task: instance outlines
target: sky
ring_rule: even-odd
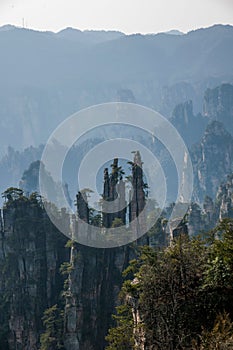
[[[202,27],[206,27],[216,24],[233,24],[233,0],[46,0],[0,0],[0,26],[7,24],[11,24],[38,30],[48,30],[56,32],[67,27],[74,27],[82,30],[89,29],[119,30],[128,34],[133,33],[156,33],[176,29],[185,32]]]

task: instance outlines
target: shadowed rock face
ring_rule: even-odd
[[[90,211],[88,207],[87,196],[87,194],[83,191],[80,192],[79,191],[76,197],[77,205],[77,210],[79,218],[87,223],[89,223],[89,213]]]
[[[69,342],[65,342],[67,350],[75,349],[71,344],[78,342],[80,349],[89,350],[100,350],[104,348],[105,344],[105,337],[110,324],[112,324],[112,317],[122,282],[122,273],[128,264],[129,260],[133,258],[133,253],[127,246],[115,249],[100,249],[90,248],[79,245],[74,245],[71,261],[73,268],[69,278],[69,297],[68,295],[65,311],[65,340],[69,339]]]
[[[4,344],[2,349],[32,349],[34,350],[39,349],[39,339],[42,328],[42,317],[45,309],[58,302],[60,291],[62,290],[64,281],[59,272],[61,263],[69,260],[69,252],[64,247],[67,240],[51,223],[42,207],[36,198],[30,198],[23,197],[18,199],[8,201],[5,205],[2,213],[0,255],[1,274],[0,281],[0,290],[4,303],[1,299],[1,306],[5,305],[4,316],[1,314],[1,325],[5,327],[7,331],[5,336],[0,341],[1,345]]]
[[[69,261],[73,267],[69,277],[69,293],[65,307],[64,338],[65,347],[69,350],[74,349],[87,349],[103,349],[104,338],[111,323],[111,316],[117,301],[117,297],[122,281],[122,272],[126,267],[130,258],[129,247],[108,250],[89,248],[76,244],[71,250],[71,257],[65,245],[67,240],[50,222],[37,200],[24,198],[8,201],[5,206],[1,217],[0,276],[1,308],[4,304],[4,314],[0,313],[1,326],[6,326],[6,335],[1,335],[1,343],[0,348],[5,350],[26,349],[38,350],[40,346],[40,334],[44,329],[41,319],[45,310],[55,304],[61,305],[60,295],[63,290],[64,278],[59,272],[61,264]],[[2,297],[7,299],[7,303],[2,301]]]
[[[140,152],[136,151],[134,156],[134,160],[132,166],[132,185],[133,193],[129,207],[129,219],[132,223],[132,230],[138,234],[136,235],[138,235],[141,229],[145,228],[145,217],[142,212],[145,206],[145,197],[144,184],[143,175],[142,162]]]

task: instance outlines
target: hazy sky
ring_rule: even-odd
[[[196,28],[209,26],[216,23],[233,24],[233,0],[46,0],[0,0],[0,26],[8,23],[20,26],[24,25],[30,28],[36,29],[57,31],[68,26],[82,29],[114,29],[129,33],[139,32],[144,33],[166,31],[172,29],[178,29],[185,32]]]

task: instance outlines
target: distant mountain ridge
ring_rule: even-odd
[[[86,107],[96,104],[119,100],[118,91],[128,91],[136,103],[144,105],[154,109],[169,117],[176,105],[187,100],[193,100],[194,114],[201,111],[204,91],[208,88],[212,88],[224,82],[233,82],[232,62],[233,58],[233,26],[216,25],[209,28],[201,29],[182,35],[170,35],[163,33],[151,35],[125,35],[119,32],[81,31],[69,28],[57,33],[36,31],[23,28],[18,28],[6,26],[0,28],[0,47],[2,48],[0,60],[0,102],[1,106],[0,115],[0,136],[1,154],[5,153],[8,145],[21,150],[32,145],[37,146],[41,143],[45,143],[48,137],[57,125],[71,114]]]
[[[176,35],[184,35],[184,33],[178,30],[174,29],[172,30],[171,30],[164,32],[165,34]]]
[[[55,34],[57,36],[56,37],[79,42],[90,45],[97,44],[102,42],[109,41],[121,38],[122,37],[126,35],[122,32],[116,31],[92,30],[85,30],[83,31],[69,27],[62,30]]]

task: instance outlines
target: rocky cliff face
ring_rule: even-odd
[[[71,262],[72,270],[69,276],[69,287],[67,292],[65,312],[65,331],[64,342],[66,350],[100,350],[104,348],[105,344],[105,339],[108,329],[112,322],[112,314],[118,301],[118,294],[123,281],[122,277],[122,273],[127,266],[129,262],[135,255],[134,249],[129,245],[124,247],[108,249],[98,249],[84,246],[74,243],[71,250]],[[125,185],[122,177],[123,171],[115,158],[111,166],[112,170],[110,174],[107,168],[104,171],[104,178],[103,199],[107,202],[115,201],[115,213],[105,213],[100,224],[107,228],[113,227],[115,223],[120,221],[120,226],[126,222],[126,209],[117,209],[125,206]],[[130,221],[136,218],[142,210],[145,204],[145,198],[141,157],[138,151],[136,152],[132,166],[132,185],[134,189],[134,194],[129,211],[129,219]],[[87,198],[85,194],[80,192],[77,197],[77,209],[79,218],[90,224],[90,212],[87,203]]]
[[[204,94],[203,108],[203,112],[195,115],[193,112],[193,101],[191,100],[177,104],[172,113],[171,119],[170,120],[180,133],[183,138],[188,146],[200,141],[200,139],[203,134],[208,123],[215,121],[222,123],[229,133],[230,132],[233,136],[233,85],[229,84],[223,84],[212,89],[208,88]],[[201,111],[202,107],[198,110]]]
[[[225,183],[221,184],[221,185],[218,190],[216,198],[216,205],[219,212],[219,218],[222,219],[226,217],[232,218],[233,216],[233,174],[229,174]]]
[[[160,108],[163,113],[167,116],[170,117],[175,106],[181,104],[185,101],[189,101],[192,100],[195,104],[196,106],[197,98],[197,93],[193,85],[187,82],[180,82],[169,86],[164,86],[161,90],[161,104]]]
[[[122,271],[127,267],[129,260],[133,256],[128,247],[116,249],[97,249],[85,247],[75,243],[71,249],[71,257],[69,250],[65,246],[67,239],[50,223],[43,208],[35,198],[22,197],[7,202],[4,207],[1,218],[0,264],[1,269],[0,284],[0,309],[5,312],[0,315],[1,324],[0,329],[0,350],[36,350],[40,348],[40,335],[43,331],[42,317],[45,310],[55,304],[61,304],[61,292],[65,293],[66,300],[64,326],[64,343],[67,350],[103,349],[105,341],[105,336],[112,321],[111,317],[117,302],[117,298],[122,281]],[[69,277],[69,288],[64,290],[64,277],[59,273],[60,265],[65,262],[70,263],[72,267]]]
[[[1,185],[1,191],[2,191],[11,186],[18,186],[19,182],[24,171],[29,167],[31,163],[41,158],[42,151],[44,146],[37,147],[39,148],[30,147],[21,152],[15,150],[11,147],[8,147],[6,154],[1,158],[0,163]]]
[[[3,350],[27,349],[34,350],[39,348],[39,338],[43,327],[41,319],[46,308],[58,302],[59,294],[62,289],[64,281],[59,272],[59,268],[61,263],[69,260],[68,251],[64,247],[67,240],[50,222],[45,213],[42,206],[35,197],[27,198],[23,196],[14,200],[10,200],[5,204],[2,214],[0,257],[1,272],[0,285],[2,301],[6,307],[4,325],[6,332],[5,336],[0,341],[1,344],[5,344]]]
[[[1,235],[0,248],[0,322],[0,350],[40,350],[40,334],[45,330],[41,320],[45,310],[55,304],[64,309],[64,319],[63,342],[66,350],[102,350],[105,346],[105,337],[112,322],[111,316],[118,301],[118,295],[122,282],[122,271],[127,267],[129,262],[135,255],[134,245],[111,249],[98,249],[83,246],[70,241],[70,249],[64,247],[68,240],[49,222],[39,197],[35,193],[28,198],[10,189],[5,194],[7,200],[4,206],[0,222]],[[218,219],[229,216],[233,218],[233,176],[229,175],[226,182],[219,187],[216,199],[205,198],[203,206],[193,203],[189,209],[188,224],[180,225],[177,230],[173,232],[173,236],[185,232],[194,235],[211,228],[217,223]],[[144,185],[142,177],[140,154],[136,153],[132,167],[133,185],[140,203],[134,198],[131,207],[131,216],[136,217],[144,205],[145,201]],[[105,169],[105,196],[116,193],[114,189],[123,180],[118,177],[121,169],[115,159],[110,176]],[[156,239],[164,242],[165,228],[161,219],[147,237],[136,243],[140,245],[146,244],[160,245]],[[215,138],[221,140],[223,136],[229,141],[228,148],[229,152],[231,136],[223,129],[219,129],[220,124],[215,122],[210,128],[211,133],[215,133]],[[88,208],[81,194],[77,198],[78,211],[83,220],[90,221]],[[64,287],[64,278],[59,272],[60,265],[65,262],[70,266],[66,287]],[[203,143],[203,148],[208,156],[211,151],[206,145],[212,144],[212,139],[207,131]],[[62,292],[65,298],[65,307],[61,301],[60,296]],[[113,181],[117,171],[117,180]],[[109,188],[111,181],[113,188]]]
[[[112,317],[117,301],[122,282],[122,272],[127,267],[129,262],[135,255],[134,249],[127,246],[111,249],[100,249],[88,247],[72,242],[70,250],[65,247],[67,240],[50,222],[43,207],[40,197],[35,192],[28,198],[23,195],[23,190],[11,188],[4,192],[6,200],[0,222],[1,233],[0,256],[1,273],[0,280],[0,306],[5,312],[0,318],[2,325],[0,329],[0,344],[5,344],[1,350],[36,350],[40,348],[40,335],[45,332],[42,320],[44,311],[57,303],[60,308],[64,308],[64,319],[63,342],[66,350],[102,350],[105,345],[105,337],[112,321]],[[104,195],[106,200],[115,200],[117,193],[121,193],[121,200],[125,200],[124,185],[121,168],[116,158],[112,165],[112,171],[110,175],[105,174],[105,188]],[[138,198],[133,198],[133,204],[131,208],[131,215],[134,219],[143,208],[145,203],[140,155],[136,153],[133,165],[133,185]],[[77,208],[79,216],[82,220],[90,223],[90,212],[83,193],[77,193]],[[107,217],[108,228],[114,224],[114,220],[118,219],[124,223],[126,219],[126,210],[121,210]],[[68,278],[65,283],[65,277],[59,273],[60,266],[65,262],[69,267]],[[61,212],[61,220],[67,220],[66,213]],[[62,303],[61,294],[65,296],[65,308]],[[36,183],[36,176],[28,177]],[[35,176],[34,171],[29,171]]]
[[[225,128],[233,135],[233,85],[229,84],[223,84],[213,89],[207,89],[204,96],[204,104],[203,111],[205,116],[211,121],[218,121],[224,124]]]
[[[112,321],[111,316],[117,303],[118,295],[122,281],[122,271],[127,267],[130,257],[133,257],[132,253],[128,247],[113,249],[98,249],[85,247],[78,245],[74,245],[72,255],[72,263],[73,269],[70,275],[70,279],[65,312],[65,334],[64,341],[66,350],[75,350],[79,349],[88,350],[100,350],[104,348],[107,331]]]
[[[193,104],[191,100],[182,103],[177,105],[174,110],[172,116],[170,120],[179,132],[188,147],[192,145],[197,142],[199,142],[204,132],[205,128],[207,124],[207,118],[204,118],[200,113],[194,116],[193,109]]]
[[[194,172],[194,200],[198,202],[202,203],[206,195],[214,198],[220,183],[226,179],[227,174],[231,173],[233,168],[233,139],[220,122],[215,121],[208,125],[204,135],[200,143],[194,146],[191,151],[191,154]]]
[[[189,235],[196,235],[202,233],[207,232],[215,227],[219,221],[225,218],[233,218],[233,175],[232,173],[227,176],[226,180],[221,183],[217,190],[217,193],[214,199],[213,199],[208,196],[205,197],[202,205],[198,205],[197,203],[192,203],[189,208],[187,217],[188,221],[188,231]]]

